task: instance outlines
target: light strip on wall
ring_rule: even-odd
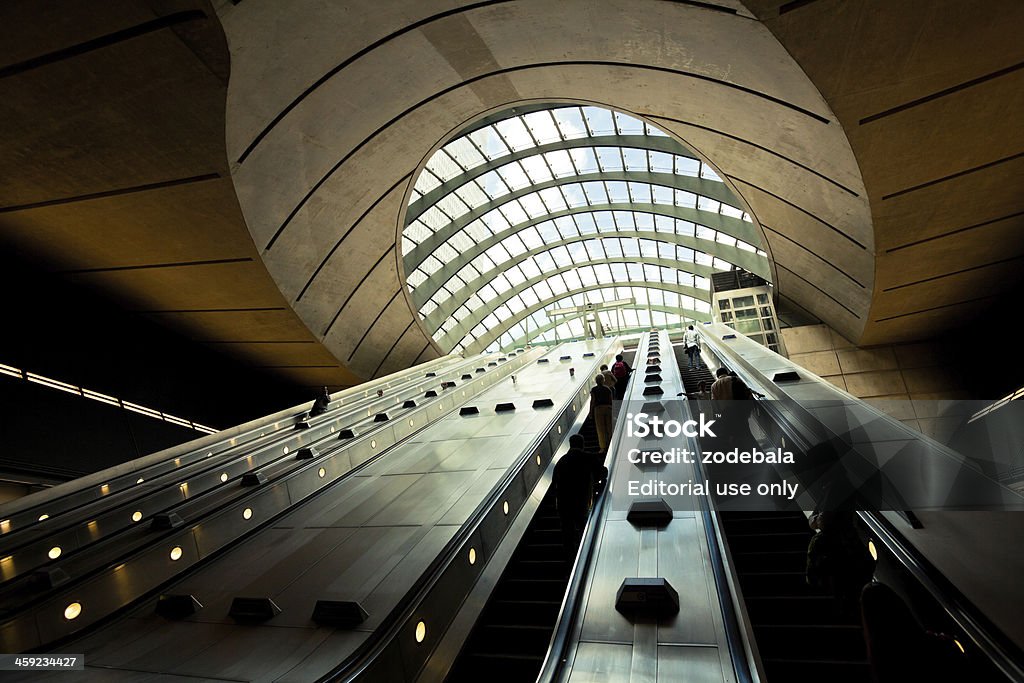
[[[0,364],[0,374],[4,374],[19,378],[22,378],[22,371],[18,369],[11,366]]]
[[[24,375],[28,381],[39,384],[70,393],[81,395],[81,389],[73,385],[33,373],[28,372]]]
[[[6,375],[31,382],[39,385],[73,394],[114,406],[119,407],[156,419],[192,429],[207,434],[215,433],[219,430],[184,419],[163,413],[157,410],[123,400],[98,392],[80,387],[41,375],[21,370],[12,366],[0,364],[0,374]]]
[[[1016,391],[997,401],[983,409],[975,413],[968,421],[968,423],[972,422],[1008,404],[1010,401],[1017,400],[1024,398],[1024,386]]]
[[[97,392],[85,389],[81,390],[85,397],[115,406],[120,406],[119,400],[113,397]]]

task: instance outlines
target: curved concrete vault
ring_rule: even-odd
[[[481,115],[523,103],[564,99],[594,103],[643,117],[676,136],[721,171],[764,228],[780,290],[851,338],[861,336],[871,301],[873,241],[869,209],[858,166],[843,130],[815,87],[768,29],[741,6],[714,10],[704,5],[669,2],[527,2],[413,3],[400,7],[357,6],[282,18],[268,5],[224,7],[222,17],[234,60],[228,103],[228,145],[238,197],[264,261],[298,314],[336,355],[363,376],[387,372],[439,353],[402,294],[395,234],[414,173],[437,143]],[[295,37],[302,36],[304,49],[296,50]]]
[[[77,2],[4,4],[0,23],[20,29],[5,41],[0,76],[5,101],[0,224],[4,246],[32,254],[77,282],[96,287],[199,338],[304,384],[344,385],[440,354],[402,289],[398,232],[415,175],[435,146],[482,116],[516,105],[564,101],[593,103],[643,117],[684,142],[740,196],[763,234],[777,292],[861,346],[932,338],[978,314],[1021,283],[1024,153],[1023,3],[1007,0],[983,3],[852,0],[714,0],[561,0],[314,1],[293,13],[268,0],[232,2],[111,0],[100,14]]]

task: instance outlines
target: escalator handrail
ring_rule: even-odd
[[[142,468],[151,466],[181,456],[231,442],[232,440],[271,426],[275,423],[302,415],[312,407],[313,400],[277,411],[271,415],[259,417],[245,423],[224,429],[129,461],[101,471],[86,474],[0,505],[0,512],[7,517],[47,505],[51,505],[56,501],[85,489],[138,471]],[[332,403],[378,386],[388,381],[407,380],[408,375],[421,372],[425,368],[452,362],[455,366],[460,357],[449,354],[406,370],[345,389],[332,395]],[[488,356],[495,354],[480,354]]]
[[[1024,651],[1014,643],[926,558],[877,510],[858,511],[858,515],[866,525],[890,551],[903,568],[927,591],[964,633],[991,661],[1013,683],[1024,683]],[[783,428],[791,442],[804,450],[811,447],[803,433],[792,425],[789,419],[770,402],[766,401],[762,405],[778,425]],[[757,376],[756,370],[737,354],[729,354],[736,356],[730,361],[735,365],[740,365],[747,371],[739,374],[747,382]],[[827,430],[796,401],[790,408],[798,408],[805,416],[808,425]],[[705,342],[720,360],[724,360],[722,350],[705,337]],[[765,389],[763,381],[754,381],[755,386]]]

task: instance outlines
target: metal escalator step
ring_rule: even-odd
[[[524,579],[538,578],[567,580],[568,575],[571,568],[567,562],[556,560],[520,560],[508,568],[509,578]]]
[[[741,534],[737,533],[731,533],[727,536],[730,549],[734,552],[751,552],[760,551],[765,552],[806,551],[810,538],[810,532],[798,532],[764,533]]]
[[[872,679],[869,665],[865,661],[851,660],[816,659],[801,660],[766,658],[763,660],[768,679],[772,681],[783,681],[787,683],[820,683],[824,681],[831,683],[870,683]]]
[[[561,604],[561,600],[495,600],[488,606],[486,615],[487,623],[513,623],[533,625],[544,625],[551,631],[556,620]]]
[[[783,596],[776,595],[768,596],[749,596],[744,587],[744,597],[748,614],[752,623],[756,625],[774,623],[813,625],[848,624],[853,623],[852,618],[839,612],[835,599],[827,595]]]
[[[862,628],[858,625],[836,624],[825,625],[791,624],[758,624],[754,629],[756,641],[763,656],[799,660],[804,658],[825,660],[866,661],[866,652]]]
[[[746,568],[756,568],[765,571],[777,570],[782,571],[800,571],[806,569],[806,550],[776,551],[750,551],[738,552],[733,550],[733,556],[738,567]]]
[[[769,596],[780,597],[819,596],[823,594],[822,589],[807,584],[805,571],[739,571],[739,578],[745,597],[756,597]]]
[[[513,624],[488,624],[474,634],[474,644],[478,651],[521,655],[526,654],[538,654],[542,656],[546,650],[551,636],[552,629],[547,625]]]

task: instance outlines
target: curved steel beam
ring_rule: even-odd
[[[609,284],[596,284],[567,291],[539,301],[508,319],[503,321],[495,328],[488,330],[487,336],[476,339],[471,348],[485,348],[492,342],[517,323],[554,302],[572,296],[602,289],[612,289],[618,287],[631,287],[639,289],[657,289],[674,293],[685,296],[689,296],[681,286],[665,283],[636,282],[631,280]],[[453,349],[477,323],[467,329],[464,324],[465,319],[457,324],[436,342],[441,349]],[[494,311],[487,311],[488,315]]]
[[[459,300],[463,303],[499,275],[532,257],[551,251],[560,247],[582,242],[594,240],[602,241],[624,239],[614,235],[600,234],[596,235],[582,235],[547,243],[543,245],[496,264],[494,268],[482,273],[453,292],[449,298]],[[672,268],[709,279],[714,271],[713,267],[693,262],[668,259],[673,263]],[[413,300],[421,308],[420,297],[414,296],[427,282],[433,279],[435,283],[440,282],[433,289],[434,294],[458,272],[447,268],[436,273],[414,290]],[[642,259],[664,259],[659,256],[645,257],[641,255],[636,257],[626,256],[614,256],[596,260],[589,257],[582,261],[573,261],[579,267],[594,264],[606,259],[612,259],[616,261],[627,260],[638,262]],[[662,239],[656,242],[663,244],[667,244],[675,248],[676,242]],[[461,258],[449,262],[449,264],[460,262]],[[438,305],[438,309],[446,305],[447,301]],[[630,237],[625,239],[639,239]]]
[[[482,241],[473,240],[475,246],[462,252],[461,256],[468,262],[494,245],[523,230],[551,220],[574,215],[599,212],[629,211],[683,220],[725,234],[750,244],[755,244],[748,239],[758,229],[755,225],[719,214],[673,205],[645,204],[605,204],[571,208],[519,223],[496,233]],[[681,239],[700,240],[700,244],[715,244],[715,252],[710,252],[697,246],[690,247],[717,257],[719,251],[733,249],[737,252],[752,253],[700,238],[678,235]],[[645,230],[617,230],[610,232],[598,232],[593,235],[628,237],[645,233],[668,236],[676,234]],[[404,260],[404,278],[420,264],[412,265]],[[757,272],[767,272],[767,257],[751,254],[757,259],[764,259],[764,266],[758,267]]]
[[[543,183],[529,185],[490,201],[445,224],[441,229],[435,231],[403,257],[408,272],[433,253],[438,247],[463,228],[492,210],[514,200],[546,189],[569,184],[604,181],[637,182],[685,191],[728,204],[735,199],[725,183],[675,174],[633,171],[611,172],[601,172],[557,178]],[[752,241],[756,231],[750,229],[750,238],[741,238],[759,247],[759,236]],[[700,211],[709,216],[719,216],[745,225],[743,219],[733,219],[723,215]],[[645,206],[639,203],[625,202],[621,204],[612,204],[622,210],[622,206]],[[546,216],[552,216],[556,212],[547,212]]]
[[[692,274],[679,266],[680,262],[675,260],[640,256],[642,257],[618,257],[589,260],[585,263],[571,263],[528,279],[490,299],[463,320],[475,320],[469,328],[474,327],[488,315],[513,297],[560,274],[575,270],[585,265],[609,265],[614,263],[655,265],[686,273]],[[431,335],[439,329],[443,323],[465,302],[451,297],[423,318]],[[710,291],[686,285],[676,285],[682,288],[681,294],[710,303]],[[616,283],[605,283],[605,287],[615,287]],[[481,280],[484,284],[489,280]]]
[[[547,143],[517,151],[474,167],[459,175],[452,178],[426,193],[410,204],[407,213],[406,224],[411,223],[417,217],[442,198],[467,183],[509,163],[554,151],[585,148],[608,147],[630,148],[667,153],[700,161],[693,153],[671,137],[663,136],[633,135],[603,135],[599,136],[578,138],[557,142]]]
[[[655,311],[680,316],[685,319],[691,319],[697,322],[703,322],[711,319],[710,313],[700,313],[687,309],[682,309],[661,305],[655,305],[645,306],[638,305],[624,307],[620,310]],[[522,346],[546,332],[571,320],[576,320],[592,313],[588,311],[547,323],[542,326],[530,331],[529,335],[523,335],[513,341],[507,348],[514,348]],[[617,330],[605,336],[611,336],[621,334],[627,334],[645,329],[646,328],[627,328],[623,330]]]
[[[682,246],[720,259],[771,281],[770,268],[766,258],[755,253],[699,237],[647,230],[608,232],[576,235],[543,245],[498,264],[498,268],[488,271],[486,280],[481,276],[454,293],[452,297],[461,296],[461,292],[469,292],[463,297],[463,302],[494,276],[499,267],[500,272],[530,257],[561,246],[594,239],[644,239]],[[515,234],[511,229],[482,242],[475,243],[473,248],[463,252],[414,288],[410,295],[417,310],[460,270],[482,253]],[[687,262],[687,271],[710,278],[712,267]],[[521,224],[524,230],[531,225]],[[586,265],[585,261],[578,265]]]

